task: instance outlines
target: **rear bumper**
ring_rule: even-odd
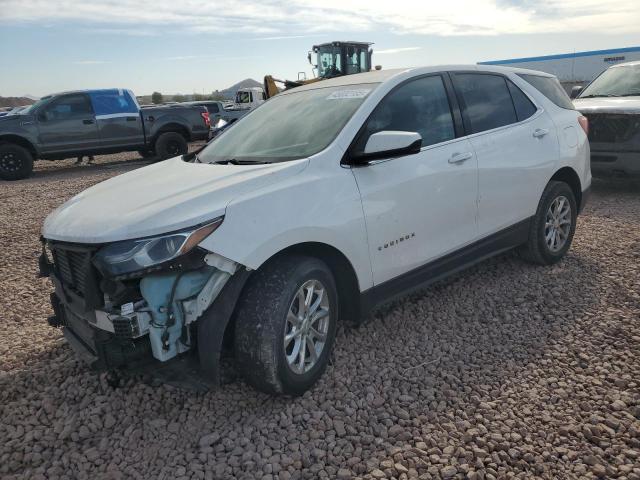
[[[617,175],[626,176],[640,176],[640,151],[636,152],[630,152],[591,150],[591,170],[593,175],[598,176],[613,176]]]

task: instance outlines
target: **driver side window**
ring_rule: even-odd
[[[68,95],[55,100],[45,107],[42,113],[47,121],[56,120],[67,120],[81,118],[86,118],[93,115],[93,111],[89,100],[87,96],[82,94],[78,94],[76,95]]]
[[[422,138],[422,146],[427,146],[450,140],[455,138],[454,123],[445,87],[440,75],[435,75],[417,79],[402,85],[394,90],[381,100],[368,119],[362,132],[355,143],[354,154],[362,153],[370,136],[381,131],[397,131],[418,132]]]

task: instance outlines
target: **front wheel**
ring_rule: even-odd
[[[235,353],[239,369],[246,381],[257,389],[269,393],[300,395],[312,387],[326,369],[334,343],[338,314],[338,296],[333,275],[327,266],[318,259],[302,256],[291,256],[274,260],[253,275],[238,304],[235,334]]]
[[[575,197],[570,187],[565,182],[550,181],[542,194],[536,214],[531,223],[528,242],[520,248],[520,254],[525,260],[542,265],[551,265],[562,259],[570,247],[575,231],[577,216],[577,207]]]
[[[0,179],[7,180],[17,180],[29,177],[33,169],[33,156],[28,150],[19,145],[8,143],[0,144]]]

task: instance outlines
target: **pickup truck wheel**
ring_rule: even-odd
[[[155,152],[159,160],[168,159],[186,154],[188,151],[188,145],[186,140],[181,134],[174,132],[165,132],[158,137],[155,143]]]
[[[551,265],[562,259],[570,247],[575,231],[577,216],[577,207],[573,191],[565,182],[551,181],[543,191],[536,214],[531,223],[528,242],[520,248],[520,255],[529,262],[544,265]]]
[[[238,303],[235,330],[235,353],[239,371],[247,382],[260,391],[300,396],[319,379],[328,364],[335,337],[338,314],[338,297],[334,279],[330,270],[322,261],[314,258],[296,255],[277,259],[259,270],[252,276]]]
[[[32,173],[33,167],[33,156],[28,150],[18,145],[10,143],[0,144],[0,178],[4,180],[17,180],[26,178]]]

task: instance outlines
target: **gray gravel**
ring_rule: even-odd
[[[640,184],[626,181],[596,182],[590,205],[580,220],[569,257],[555,267],[545,268],[524,264],[512,254],[503,255],[381,310],[361,329],[339,331],[333,364],[315,388],[299,399],[274,398],[257,393],[238,380],[215,392],[196,393],[132,378],[115,390],[77,361],[57,330],[48,327],[50,281],[36,278],[39,228],[46,214],[70,196],[99,181],[145,164],[132,154],[99,157],[95,167],[72,167],[72,161],[38,164],[34,178],[0,185],[0,242],[3,246],[0,274],[0,476],[4,479],[245,478],[249,479],[338,478],[603,478],[640,479]]]

